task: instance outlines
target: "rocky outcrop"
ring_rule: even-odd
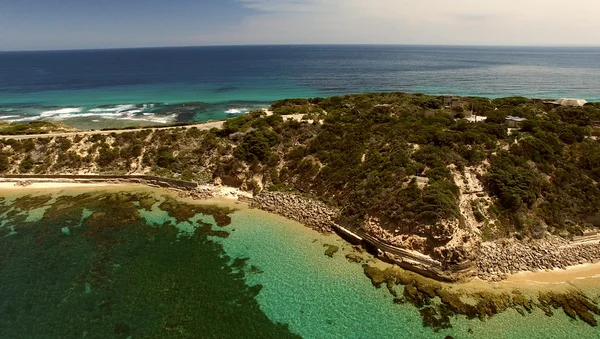
[[[339,251],[339,247],[334,245],[324,244],[324,247],[326,247],[325,253],[324,254],[329,257],[332,258],[336,252],[337,253]]]
[[[573,242],[557,237],[553,237],[546,240],[540,240],[525,242],[512,239],[505,239],[494,242],[486,242],[481,245],[476,263],[479,277],[486,280],[502,280],[509,274],[525,271],[533,271],[560,268],[564,269],[570,266],[587,263],[594,263],[600,261],[600,245],[599,241]]]
[[[333,232],[331,224],[333,220],[337,217],[339,212],[335,209],[320,202],[293,194],[280,192],[264,192],[254,197],[251,201],[249,206],[271,212],[299,222],[320,232]]]

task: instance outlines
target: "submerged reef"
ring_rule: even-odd
[[[322,245],[327,248],[326,249],[324,253],[324,254],[329,257],[332,258],[336,252],[337,253],[339,251],[339,247],[334,245],[326,244]]]
[[[34,196],[28,195],[22,197],[16,198],[12,205],[17,208],[21,210],[26,211],[33,209],[42,207],[52,200],[52,195]]]
[[[562,292],[540,290],[536,295],[527,295],[518,290],[507,291],[479,290],[473,288],[466,290],[449,289],[447,285],[394,266],[384,269],[364,264],[364,273],[370,278],[373,285],[379,289],[383,284],[394,297],[394,302],[399,303],[408,302],[417,307],[423,319],[423,325],[438,330],[452,327],[451,322],[452,316],[463,315],[470,319],[478,318],[482,320],[505,311],[511,308],[523,315],[537,309],[542,310],[547,316],[553,316],[553,310],[562,309],[570,318],[582,320],[592,326],[598,326],[596,316],[600,316],[600,309],[594,301],[575,288]],[[396,286],[402,286],[403,290],[401,294],[396,290]]]
[[[231,222],[231,217],[228,215],[235,211],[229,208],[211,205],[198,205],[184,204],[169,196],[164,196],[165,200],[159,205],[160,209],[169,213],[170,216],[175,218],[179,222],[188,220],[198,214],[211,215],[218,226],[223,227],[229,225]]]
[[[82,337],[111,338],[145,337],[164,338],[192,338],[207,337],[236,338],[240,332],[251,338],[297,338],[285,325],[271,321],[261,310],[255,298],[261,289],[261,285],[247,286],[245,278],[247,274],[260,274],[260,267],[250,267],[242,260],[232,260],[218,243],[211,240],[212,236],[226,237],[228,233],[214,227],[228,224],[233,209],[190,204],[165,196],[144,192],[92,192],[67,196],[30,196],[0,201],[0,209],[5,221],[0,226],[0,315],[2,322],[0,337],[12,338],[33,337],[59,338]],[[45,211],[39,220],[26,220],[28,213],[43,207]],[[181,236],[179,223],[198,225]],[[200,221],[198,215],[213,216],[215,222]]]

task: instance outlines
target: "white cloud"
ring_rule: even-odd
[[[197,36],[191,39],[195,43],[203,44],[306,43],[369,43],[412,44],[471,44],[524,45],[600,44],[597,34],[600,30],[600,20],[595,19],[600,10],[600,1],[592,0],[371,0],[238,0],[243,6],[253,10],[254,14],[225,31]]]

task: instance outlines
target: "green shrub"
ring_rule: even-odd
[[[10,168],[10,164],[9,157],[5,154],[0,152],[0,172],[6,172]]]
[[[31,157],[30,156],[26,156],[21,162],[19,165],[19,172],[22,173],[27,173],[33,169],[34,165]]]

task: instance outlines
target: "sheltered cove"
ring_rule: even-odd
[[[565,268],[587,262],[594,263],[600,261],[600,252],[595,239],[584,239],[574,242],[568,242],[535,244],[529,246],[506,240],[500,242],[500,247],[497,243],[483,244],[485,248],[478,256],[483,258],[475,263],[468,263],[454,267],[443,267],[441,263],[417,252],[404,250],[387,244],[358,228],[343,227],[334,221],[340,212],[320,202],[294,194],[279,192],[264,192],[251,198],[246,195],[235,196],[240,200],[248,201],[251,207],[258,208],[299,222],[321,233],[336,232],[343,238],[354,244],[362,244],[372,249],[382,259],[407,269],[437,280],[452,282],[469,280],[475,275],[485,280],[501,280],[506,278],[508,274],[542,269]],[[34,182],[52,182],[126,184],[139,184],[176,190],[193,199],[204,199],[219,196],[219,190],[192,182],[154,176],[135,175],[5,175],[0,177],[0,182],[14,182],[18,185],[27,185]],[[501,272],[501,279],[497,279],[496,271]],[[559,253],[550,249],[560,249]],[[526,260],[531,260],[532,264],[527,264]],[[521,254],[515,257],[516,253]]]
[[[292,194],[277,192],[267,192],[258,195],[250,200],[250,206],[278,214],[306,225],[320,232],[336,232],[351,242],[374,247],[379,257],[405,268],[439,280],[450,281],[458,281],[463,280],[472,275],[471,267],[454,270],[444,270],[441,263],[417,252],[404,250],[390,246],[369,235],[358,229],[351,230],[343,227],[334,222],[339,212],[319,202]],[[130,176],[84,175],[50,175],[46,176],[24,175],[6,175],[0,179],[6,181],[16,181],[21,183],[38,182],[54,182],[62,180],[83,183],[112,183],[119,184],[126,183],[143,184],[155,187],[161,187],[180,190],[192,198],[201,199],[210,197],[211,193],[199,188],[197,183],[152,176],[144,176],[134,175]]]
[[[592,326],[597,326],[596,315],[600,315],[600,311],[595,300],[577,288],[545,288],[525,293],[519,289],[503,290],[469,288],[456,290],[441,281],[453,280],[440,278],[440,275],[434,275],[415,269],[415,265],[405,265],[406,259],[395,263],[389,254],[380,249],[375,251],[382,259],[400,265],[384,268],[364,263],[360,254],[346,254],[348,261],[355,262],[363,265],[364,272],[376,288],[385,285],[396,303],[409,303],[418,308],[423,320],[424,326],[431,327],[436,330],[451,327],[451,317],[458,315],[482,319],[505,311],[511,307],[524,315],[535,310],[541,310],[548,316],[552,316],[554,310],[561,309],[571,318],[582,320]],[[277,193],[268,198],[260,195],[250,201],[251,206],[282,215],[300,222],[320,232],[334,232],[336,227],[332,220],[335,215],[335,211],[328,209],[320,203],[297,196]],[[192,188],[192,183],[156,177],[145,178],[121,176],[117,177],[105,176],[95,178],[63,175],[39,177],[29,176],[13,176],[1,178],[2,182],[32,183],[37,182],[55,182],[59,181],[83,183],[130,183],[175,189],[183,196],[195,199],[205,199],[217,193]],[[170,197],[161,203],[160,208],[178,220],[186,220],[197,213],[206,213],[213,216],[218,225],[227,225],[231,211],[201,207],[192,209],[182,208]],[[27,196],[14,202],[29,210],[48,202],[51,196],[44,195],[35,197]],[[140,207],[148,209],[158,201],[148,197],[140,200]],[[211,230],[209,225],[203,230],[214,236],[227,237],[227,231]],[[326,255],[333,256],[337,252],[335,246],[329,246],[326,250]],[[286,209],[280,206],[288,206],[291,200],[296,208]],[[127,199],[127,194],[122,196],[117,194],[114,199]],[[404,286],[401,294],[396,290],[396,286]],[[337,231],[341,236],[348,239],[348,235]],[[406,268],[419,274],[404,270],[398,266]],[[328,222],[332,227],[325,227]]]

